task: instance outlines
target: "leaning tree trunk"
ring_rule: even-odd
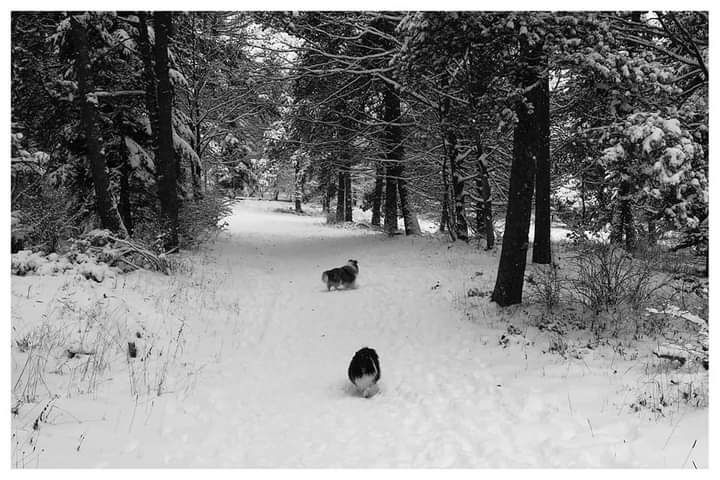
[[[551,264],[551,244],[550,237],[551,223],[550,200],[550,145],[549,76],[541,80],[537,101],[533,103],[539,123],[538,127],[540,136],[536,160],[537,166],[535,184],[535,226],[532,262],[540,264]]]
[[[492,209],[491,190],[487,166],[487,155],[483,153],[481,145],[479,143],[477,147],[478,155],[478,174],[476,178],[476,184],[479,195],[477,207],[477,230],[484,232],[486,243],[486,250],[490,250],[494,247],[495,235],[493,222]]]
[[[94,186],[96,210],[103,227],[123,236],[127,236],[127,232],[111,194],[106,162],[99,143],[97,121],[97,112],[95,108],[96,98],[91,96],[94,90],[87,32],[77,19],[70,17],[71,27],[70,36],[74,48],[76,61],[75,65],[79,94],[77,98],[80,105],[81,124],[85,136],[86,154],[91,171]]]
[[[350,170],[345,174],[345,186],[344,190],[345,196],[345,213],[344,220],[351,222],[353,221],[352,213],[353,209],[352,192],[352,178]]]
[[[525,103],[520,102],[517,107],[518,121],[514,129],[513,146],[513,153],[505,228],[497,277],[491,300],[503,306],[521,303],[527,257],[529,230],[536,165],[536,159],[544,145],[543,136],[544,128],[542,124],[550,119],[540,117],[538,110],[530,110]],[[529,89],[526,94],[527,101],[533,105],[540,105],[544,92],[539,81],[543,72],[537,71],[541,65],[542,45],[538,45],[531,53],[526,41],[522,44],[521,55],[528,63],[522,79],[522,85]]]
[[[375,188],[373,194],[372,215],[371,224],[375,226],[381,226],[381,213],[382,201],[384,178],[384,167],[379,162],[376,168]]]
[[[345,190],[346,184],[345,177],[346,173],[341,170],[338,171],[337,195],[336,216],[335,220],[339,223],[344,221],[345,217],[345,209],[346,205],[345,196]]]
[[[168,43],[172,24],[171,14],[167,12],[154,12],[155,36],[155,72],[157,80],[157,109],[158,113],[157,146],[158,193],[161,206],[161,216],[166,226],[167,232],[164,244],[166,250],[175,249],[178,245],[178,206],[177,183],[177,164],[174,150],[172,120],[172,89],[169,77]]]

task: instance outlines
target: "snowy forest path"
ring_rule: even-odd
[[[237,299],[238,313],[230,348],[199,382],[198,393],[209,398],[198,426],[199,451],[216,452],[205,460],[197,457],[192,463],[211,465],[349,467],[382,466],[540,466],[641,465],[667,461],[657,453],[670,432],[681,440],[672,423],[649,426],[659,431],[638,444],[640,418],[627,421],[615,397],[626,389],[623,379],[613,375],[606,362],[594,367],[549,355],[524,338],[503,349],[497,341],[508,325],[503,312],[485,301],[473,304],[473,319],[464,315],[468,309],[466,291],[471,286],[490,292],[498,259],[491,255],[479,255],[472,246],[447,244],[435,238],[389,237],[362,226],[328,226],[322,216],[291,214],[283,203],[243,201],[230,219],[229,235],[215,245],[216,267],[228,269],[220,294]],[[368,401],[358,396],[345,376],[352,353],[365,345],[379,352],[382,374],[380,393]],[[359,260],[360,272],[357,289],[328,292],[320,279],[322,270],[342,265],[350,258]],[[187,461],[197,445],[193,443],[190,452],[180,450],[171,463]],[[687,426],[690,433],[702,416]]]
[[[326,226],[323,218],[274,212],[278,204],[246,201],[231,219],[229,239],[219,242],[214,254],[228,268],[227,294],[240,296],[239,315],[243,323],[239,348],[225,357],[222,368],[232,380],[233,391],[219,394],[235,395],[247,411],[236,419],[239,431],[254,426],[258,430],[245,437],[244,448],[250,465],[335,465],[339,466],[398,465],[453,465],[459,461],[457,455],[467,455],[462,463],[474,463],[470,442],[457,440],[458,403],[461,392],[493,390],[496,383],[489,375],[465,370],[466,360],[460,350],[470,351],[473,344],[479,345],[480,332],[461,323],[460,313],[451,309],[448,293],[432,287],[457,272],[428,243],[405,238],[390,239],[369,229]],[[353,352],[366,345],[379,351],[382,373],[380,394],[369,401],[358,397],[346,377],[346,369]],[[356,289],[328,292],[320,279],[321,271],[344,264],[350,258],[359,260],[360,272]],[[277,450],[285,452],[283,460],[277,459]],[[465,398],[469,408],[475,394]],[[252,422],[252,416],[266,419],[262,422]],[[458,389],[448,397],[448,389]],[[348,452],[338,457],[338,449]],[[464,445],[455,449],[455,441]]]
[[[528,326],[526,307],[501,309],[488,301],[497,269],[497,252],[479,252],[476,247],[434,236],[391,238],[361,224],[328,225],[317,210],[305,216],[291,213],[288,203],[245,200],[236,204],[226,233],[199,252],[183,254],[191,266],[170,276],[140,271],[95,285],[57,277],[18,277],[14,282],[16,308],[47,308],[25,294],[32,281],[49,296],[65,283],[89,305],[111,305],[118,321],[147,328],[143,341],[153,349],[148,362],[127,361],[113,369],[113,378],[95,395],[70,395],[53,403],[66,420],[40,432],[45,447],[40,466],[303,467],[474,467],[672,466],[707,465],[707,409],[686,410],[649,421],[647,412],[633,413],[629,407],[648,378],[639,360],[619,358],[611,348],[593,350],[580,360],[548,352],[548,334]],[[364,345],[378,350],[382,374],[379,393],[370,399],[361,398],[347,379],[347,367],[354,353]],[[359,260],[358,288],[328,292],[320,277],[323,270],[343,265],[349,259]],[[128,364],[153,385],[161,374],[163,395],[150,393],[133,400],[128,383]],[[477,289],[481,296],[467,297],[469,288]],[[179,352],[169,364],[166,353]],[[183,337],[178,350],[172,340]],[[63,286],[57,294],[70,295]]]

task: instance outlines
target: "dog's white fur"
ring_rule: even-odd
[[[377,383],[375,381],[375,374],[371,375],[365,375],[355,380],[355,386],[361,393],[365,398],[371,397],[377,393],[378,389]]]

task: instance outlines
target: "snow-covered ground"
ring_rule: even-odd
[[[655,384],[659,370],[642,344],[634,345],[634,354],[610,344],[563,357],[549,351],[550,335],[527,325],[526,308],[500,310],[484,295],[493,288],[498,252],[487,253],[432,237],[387,237],[369,228],[325,225],[323,217],[277,212],[289,204],[246,200],[237,205],[227,233],[204,251],[186,256],[183,267],[172,277],[143,271],[107,278],[101,283],[69,275],[12,277],[12,385],[36,393],[36,403],[21,403],[13,417],[12,462],[14,467],[159,466],[178,467],[570,467],[589,466],[706,467],[708,463],[708,411],[677,404],[659,414],[649,408],[631,409]],[[369,345],[379,352],[382,375],[379,394],[367,400],[357,395],[346,378],[347,366],[355,350]],[[322,270],[341,265],[350,257],[360,262],[358,289],[327,292],[320,280]],[[54,346],[50,357],[28,361],[28,347],[41,341]],[[125,358],[127,341],[136,342],[138,358]],[[72,351],[93,350],[70,358],[58,353],[72,345]],[[483,296],[468,298],[465,292],[474,286]]]

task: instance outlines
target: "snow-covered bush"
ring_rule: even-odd
[[[91,279],[101,283],[106,277],[115,275],[115,271],[108,264],[96,261],[97,259],[85,254],[80,254],[72,251],[63,257],[53,253],[47,256],[41,252],[33,252],[26,249],[11,255],[11,271],[13,275],[23,276],[32,273],[40,275],[52,275],[67,272],[74,272],[87,279]]]
[[[651,217],[666,220],[672,227],[680,229],[694,228],[707,216],[709,187],[706,160],[702,146],[672,113],[644,112],[630,115],[622,122],[615,124],[607,136],[612,144],[604,150],[600,163],[608,173],[606,179],[613,187],[613,198],[620,200],[623,195],[629,196],[635,208],[644,208]],[[622,182],[631,187],[626,194],[620,194]]]
[[[30,149],[28,142],[21,132],[13,132],[11,136],[11,214],[12,250],[16,251],[26,248],[40,248],[47,252],[53,252],[58,249],[62,240],[77,232],[78,219],[82,217],[84,210],[71,193],[63,184],[63,180],[69,173],[63,167],[51,168],[49,155],[42,151]],[[13,129],[19,129],[19,125],[13,124]]]
[[[179,218],[179,233],[181,246],[185,248],[195,247],[204,242],[223,229],[227,224],[224,220],[231,212],[231,201],[217,192],[211,192],[196,200],[184,202],[181,207]]]
[[[532,298],[544,306],[546,310],[550,311],[560,303],[561,297],[565,287],[565,280],[559,274],[560,266],[554,263],[550,265],[533,264],[529,275],[527,276],[526,281],[531,293]]]
[[[663,283],[657,277],[652,262],[635,258],[621,248],[611,244],[586,243],[574,259],[577,276],[571,283],[571,290],[579,302],[595,315],[605,312],[614,312],[627,307],[637,311],[648,304]]]
[[[97,229],[89,232],[72,242],[67,252],[61,255],[54,253],[47,255],[42,252],[33,252],[29,250],[23,250],[11,255],[11,273],[20,276],[30,273],[41,275],[52,275],[65,272],[76,273],[85,278],[100,282],[109,277],[115,276],[117,272],[125,272],[135,270],[139,268],[167,273],[172,269],[172,263],[165,254],[156,254],[143,244],[135,241],[116,237],[108,230]]]

